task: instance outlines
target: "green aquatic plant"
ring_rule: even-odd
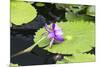
[[[56,6],[56,8],[62,10],[60,9],[65,9],[65,16],[66,20],[71,21],[81,20],[90,21],[92,20],[93,22],[93,16],[95,16],[95,6],[93,5],[88,5],[90,6],[85,5],[81,5],[71,4],[55,4]]]
[[[65,12],[65,16],[66,20],[71,21],[76,21],[80,20],[89,21],[93,21],[93,18],[85,14],[79,15],[80,14],[76,14],[72,12]]]
[[[63,54],[70,54],[81,53],[91,50],[92,47],[94,47],[94,41],[95,37],[94,36],[95,30],[95,26],[93,22],[78,21],[74,21],[76,22],[71,22],[57,23],[59,27],[60,26],[62,28],[64,40],[62,43],[56,43],[51,47],[53,48],[49,48],[49,46],[48,46],[50,42],[51,41],[47,38],[46,38],[39,43],[38,46],[43,48],[44,50],[48,50],[49,52]],[[46,29],[42,28],[37,32],[36,33],[34,41],[36,42],[40,39],[38,38],[44,37],[40,34],[45,32],[45,30]],[[47,35],[45,34],[44,34],[45,36]]]
[[[86,14],[91,16],[95,16],[95,6],[91,5],[93,6],[89,6],[87,9],[87,10]]]
[[[95,62],[95,55],[93,54],[75,54],[72,56],[64,56],[64,59],[60,60],[62,61],[57,61],[56,64],[60,64],[69,63],[75,63],[88,62]]]
[[[61,9],[65,9],[65,18],[63,18],[67,20],[68,21],[64,22],[61,20],[62,22],[51,23],[50,25],[44,24],[46,25],[42,28],[40,28],[35,34],[37,35],[34,35],[34,40],[32,40],[36,43],[34,43],[29,47],[11,56],[11,58],[12,58],[19,55],[30,52],[34,49],[37,45],[44,50],[46,50],[46,51],[60,55],[65,58],[61,58],[60,60],[53,58],[56,62],[56,64],[70,63],[79,62],[94,62],[95,60],[95,56],[96,55],[87,53],[94,47],[95,47],[95,26],[94,19],[93,19],[95,16],[95,6],[87,6],[81,5],[61,4],[55,4],[56,7],[61,10]],[[11,0],[11,23],[15,25],[19,25],[26,24],[35,19],[37,15],[37,10],[34,8],[37,7],[44,7],[45,5],[45,3],[30,2],[26,2],[21,0]],[[10,67],[19,67],[19,65],[17,64],[11,64]],[[93,21],[90,21],[91,17]],[[34,6],[32,5],[35,5],[35,7]],[[44,14],[43,15],[44,17]]]
[[[95,60],[95,55],[93,54],[74,54],[74,55],[69,57],[65,56],[64,59],[66,59],[68,62],[73,63],[78,62],[76,63],[83,62],[94,62]]]
[[[70,10],[74,13],[80,12],[81,11],[85,9],[87,7],[83,5],[72,5],[68,7],[70,8]]]
[[[16,25],[20,25],[28,23],[36,18],[37,14],[37,12],[35,8],[30,4],[26,2],[22,1],[11,1],[11,6],[10,4],[11,8],[11,23],[15,24]]]
[[[52,25],[52,28],[41,28],[38,32],[37,31],[34,39],[35,43],[36,44],[34,44],[28,48],[25,49],[13,55],[12,57],[22,54],[29,52],[31,52],[32,48],[33,50],[35,46],[38,45],[38,46],[43,48],[43,49],[53,53],[64,54],[72,54],[83,53],[91,50],[93,46],[94,48],[95,46],[95,35],[94,37],[95,29],[95,24],[92,22],[79,21],[75,21],[73,22],[67,22],[61,23],[57,23],[57,25],[61,27],[61,29],[56,26]],[[63,31],[63,35],[61,34]],[[56,28],[56,29],[53,28],[57,27]],[[46,25],[45,27],[47,27]],[[62,28],[62,32],[61,30]],[[53,37],[53,41],[52,39]],[[51,31],[48,31],[49,30]],[[63,37],[65,38],[62,38]],[[65,40],[62,40],[63,39]]]
[[[11,63],[10,66],[11,67],[20,67],[18,66],[20,65],[16,64]]]
[[[69,63],[64,59],[60,61],[56,61],[56,64],[62,64]]]
[[[42,7],[45,6],[45,3],[44,3],[40,2],[42,3],[38,3],[34,4],[38,7]]]
[[[46,23],[44,28],[46,29],[44,30],[48,32],[48,36],[45,36],[39,39],[36,43],[29,47],[13,55],[12,57],[22,54],[29,52],[37,45],[42,41],[46,39],[47,38],[49,38],[50,42],[50,46],[49,44],[50,48],[51,48],[54,42],[55,43],[60,43],[64,41],[64,38],[62,36],[63,33],[60,27],[58,27],[58,25],[54,23],[53,22],[50,29]],[[45,34],[44,32],[43,34]]]
[[[59,3],[60,4],[56,3],[55,5],[57,9],[62,9],[67,8],[71,5],[67,4],[63,4]]]
[[[66,11],[70,11],[74,13],[77,13],[85,9],[87,7],[85,5],[81,5],[71,4],[55,4],[57,9],[65,9]]]

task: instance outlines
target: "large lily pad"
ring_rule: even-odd
[[[95,24],[91,22],[77,21],[73,22],[71,22],[57,23],[59,27],[61,27],[63,31],[64,35],[63,33],[64,40],[65,38],[64,42],[58,44],[54,44],[51,48],[48,46],[50,42],[51,41],[47,38],[39,43],[39,47],[46,47],[44,49],[49,51],[50,52],[54,53],[67,54],[72,54],[85,52],[91,50],[92,46],[93,48],[95,43],[94,44],[95,35],[94,37],[95,29]],[[46,32],[44,28],[41,29],[37,32],[34,40],[35,40],[36,43],[39,39],[39,38],[43,37],[40,35],[45,32]],[[47,36],[46,33],[45,36]]]

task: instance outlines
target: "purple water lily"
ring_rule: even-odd
[[[63,33],[61,28],[60,27],[59,28],[57,24],[53,23],[52,24],[50,29],[47,25],[48,24],[45,24],[45,28],[48,33],[48,38],[52,41],[50,43],[50,47],[51,47],[53,43],[63,42],[64,40],[63,36],[62,38]]]

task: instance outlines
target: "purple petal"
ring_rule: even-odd
[[[54,30],[56,31],[57,30],[61,30],[61,29],[56,23],[55,26]]]
[[[51,29],[47,26],[49,25],[45,24],[45,29],[49,32],[51,32]]]
[[[50,32],[48,35],[48,38],[51,39],[55,37],[55,36],[54,32]]]
[[[55,33],[56,36],[60,36],[64,34],[63,33],[61,29],[60,30],[56,30]]]
[[[55,39],[60,42],[63,42],[64,40],[65,39],[61,36],[56,36]]]
[[[52,30],[56,29],[55,28],[55,23],[52,23]]]

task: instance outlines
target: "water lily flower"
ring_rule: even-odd
[[[65,41],[64,40],[64,39],[62,35],[63,35],[62,29],[60,27],[59,28],[57,24],[53,23],[52,24],[50,29],[47,25],[48,24],[45,24],[45,28],[48,33],[48,38],[52,41],[50,43],[50,47],[51,47],[53,43],[57,43]]]

